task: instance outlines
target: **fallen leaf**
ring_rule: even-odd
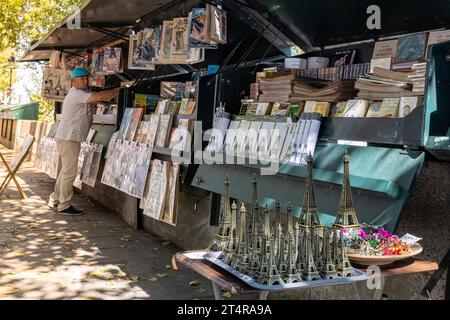
[[[172,266],[170,265],[166,265],[165,268],[168,269],[172,269]]]
[[[230,292],[226,292],[221,295],[225,298],[231,298],[232,297],[232,293]]]
[[[158,278],[156,277],[152,277],[148,279],[148,281],[153,282],[159,281],[158,280]]]
[[[159,278],[163,278],[167,276],[167,274],[165,273],[157,273],[157,275]]]
[[[190,286],[196,286],[200,285],[200,281],[196,280],[194,280],[190,282],[189,285]]]
[[[131,275],[129,275],[128,278],[133,282],[138,282],[140,278],[139,276]]]

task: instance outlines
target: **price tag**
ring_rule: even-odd
[[[423,239],[421,238],[419,238],[412,235],[408,233],[406,234],[399,239],[401,240],[407,244],[412,247],[413,246],[419,241]]]

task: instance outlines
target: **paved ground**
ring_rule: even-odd
[[[23,201],[12,182],[0,199],[0,299],[213,299],[211,284],[188,270],[173,271],[170,266],[172,254],[180,250],[169,243],[142,231],[137,231],[127,226],[118,216],[80,194],[75,195],[74,206],[85,211],[86,215],[75,217],[60,216],[46,205],[48,197],[52,190],[54,181],[32,167],[31,163],[25,163],[17,176],[29,197]],[[0,150],[11,161],[12,152],[0,146]],[[5,167],[0,163],[0,180],[5,176]]]

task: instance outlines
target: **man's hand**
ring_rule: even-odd
[[[118,95],[121,88],[122,87],[120,87],[112,89],[106,90],[105,90],[98,92],[92,93],[88,99],[87,103],[94,103],[104,101],[109,101],[114,98]]]

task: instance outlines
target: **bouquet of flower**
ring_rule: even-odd
[[[406,254],[411,252],[410,246],[401,240],[397,236],[382,228],[375,230],[366,231],[364,228],[356,228],[346,229],[344,228],[340,230],[347,247],[347,252],[352,254],[369,255],[381,256],[400,255]]]

